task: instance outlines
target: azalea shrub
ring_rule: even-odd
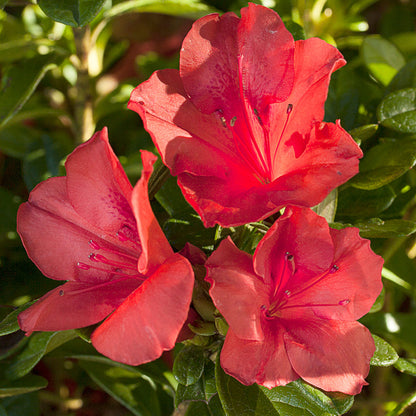
[[[36,4],[3,0],[0,4],[0,207],[0,264],[2,275],[0,330],[0,415],[47,415],[321,416],[350,414],[356,416],[413,414],[416,408],[416,242],[416,177],[412,168],[416,162],[416,4],[382,1],[239,1],[193,0],[65,1],[38,0]]]

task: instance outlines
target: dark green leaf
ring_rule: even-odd
[[[15,332],[19,330],[20,328],[18,324],[17,317],[22,311],[26,309],[34,303],[35,302],[29,302],[25,304],[16,309],[5,317],[0,323],[0,336],[6,335]]]
[[[54,20],[73,27],[83,26],[90,22],[97,15],[104,4],[105,0],[62,0],[58,2],[55,0],[38,0],[38,3],[43,12],[48,16]]]
[[[0,416],[8,416],[6,411],[4,407],[1,405],[0,406]]]
[[[388,238],[406,236],[413,234],[416,230],[416,222],[412,221],[395,219],[389,220],[384,221],[378,218],[374,218],[365,222],[358,222],[353,225],[360,229],[360,235],[365,238]]]
[[[20,197],[14,195],[6,189],[0,186],[0,210],[1,214],[0,219],[0,233],[5,233],[16,230],[16,216],[18,207],[21,202]]]
[[[394,367],[400,371],[407,374],[414,376],[416,376],[416,359],[412,359],[398,358],[398,360],[394,363]]]
[[[89,361],[81,361],[80,365],[99,386],[128,409],[136,416],[159,416],[161,413],[155,385],[150,378],[144,377],[138,373],[127,368],[123,368],[109,364]]]
[[[68,341],[75,338],[77,336],[75,330],[67,330],[69,331],[49,332],[42,332],[33,334],[30,339],[26,347],[12,362],[5,372],[6,376],[11,379],[16,379],[22,377],[30,372],[33,367],[37,364],[44,355]]]
[[[205,355],[204,350],[200,347],[192,345],[188,345],[181,349],[176,358],[173,367],[173,372],[174,376],[178,382],[186,386],[196,383],[202,375],[204,369]]]
[[[377,111],[377,115],[378,119],[383,126],[390,128],[399,132],[408,133],[416,133],[416,88],[406,88],[389,94],[381,103]]]
[[[394,91],[403,89],[408,88],[416,88],[416,57],[408,62],[400,70],[387,87],[386,92],[390,93]]]
[[[400,140],[387,140],[375,146],[368,151],[360,162],[360,170],[359,174],[352,178],[349,183],[356,188],[370,190],[379,188],[391,182],[405,173],[416,163],[416,140],[406,139]]]
[[[351,135],[358,144],[360,144],[365,141],[374,136],[378,129],[378,124],[368,124],[351,130],[350,133]]]
[[[38,142],[39,138],[39,133],[35,130],[23,125],[8,125],[8,126],[0,130],[0,150],[7,155],[11,156],[16,158],[23,159],[28,152],[30,148],[34,142]]]
[[[337,215],[343,217],[348,216],[365,218],[366,217],[373,217],[388,208],[393,202],[396,196],[394,190],[389,186],[387,185],[374,190],[365,190],[349,187],[339,192],[338,202]],[[333,222],[331,220],[327,222]]]
[[[388,85],[401,67],[405,65],[405,60],[403,56],[393,43],[377,35],[369,36],[364,39],[361,50],[364,62],[373,76],[384,85]]]
[[[223,409],[218,395],[215,395],[209,402],[208,404],[204,402],[198,401],[200,402],[191,402],[188,407],[184,416],[226,416]]]
[[[127,13],[136,12],[145,13],[143,12],[155,13],[159,13],[173,15],[191,16],[196,18],[201,17],[211,12],[215,12],[216,10],[204,4],[197,0],[130,0],[119,3],[104,14],[105,18],[112,18]]]
[[[283,20],[283,21],[286,28],[292,35],[295,41],[300,40],[305,40],[306,38],[305,32],[303,27],[292,20],[286,19]]]
[[[42,389],[46,387],[48,383],[47,380],[42,377],[35,375],[28,375],[24,377],[17,380],[9,381],[0,383],[0,397],[5,397],[18,395]]]
[[[40,416],[40,405],[39,396],[37,392],[33,392],[15,396],[7,397],[2,400],[2,403],[7,413],[7,416]]]
[[[3,9],[8,2],[10,0],[0,0],[0,9]]]
[[[399,356],[391,345],[381,338],[373,334],[373,338],[376,346],[376,350],[371,360],[371,365],[378,366],[390,366],[394,364],[398,360]]]
[[[45,55],[39,55],[27,60],[21,61],[17,64],[12,66],[7,73],[3,77],[0,92],[0,127],[2,127],[18,112],[33,93],[37,86],[48,70],[57,66],[58,57],[54,54],[49,54]]]
[[[192,212],[190,206],[185,199],[177,183],[177,179],[171,176],[165,179],[165,181],[161,188],[158,191],[155,196],[156,199],[171,217],[178,213],[188,212],[186,211]]]

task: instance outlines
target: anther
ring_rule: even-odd
[[[64,294],[64,290],[60,290],[59,292],[59,296],[63,296]]]
[[[91,266],[88,265],[84,263],[80,262],[78,262],[77,265],[78,268],[85,270],[89,270]]]
[[[287,290],[284,292],[287,297],[289,297],[291,295],[291,291]]]
[[[294,256],[288,252],[286,252],[285,255],[285,259],[288,261],[292,261],[294,258]]]
[[[230,121],[230,125],[232,128],[235,124],[237,118],[235,115]]]
[[[98,244],[98,243],[93,240],[89,240],[88,244],[92,247],[90,248],[96,249],[94,250],[99,250],[101,248]]]
[[[337,265],[333,265],[329,272],[330,273],[334,273],[339,270],[339,267]]]
[[[293,104],[288,104],[286,112],[288,113],[286,114],[290,114],[293,108]]]
[[[345,299],[340,301],[337,303],[341,306],[344,306],[350,303],[350,300],[349,299]]]
[[[263,124],[262,120],[257,109],[254,108],[253,111],[258,120],[260,124],[260,125],[264,125]]]

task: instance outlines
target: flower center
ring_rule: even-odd
[[[107,273],[112,278],[116,277],[121,278],[134,278],[143,281],[147,278],[139,273],[137,272],[137,262],[141,251],[141,247],[136,237],[129,227],[123,226],[116,234],[119,241],[125,243],[127,249],[127,243],[130,249],[132,245],[137,251],[137,256],[131,255],[119,250],[111,248],[107,246],[101,245],[96,240],[89,240],[88,243],[93,251],[88,254],[88,263],[79,261],[76,266],[83,270],[95,270]]]

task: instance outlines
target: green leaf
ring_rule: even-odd
[[[5,397],[18,395],[42,389],[46,387],[48,383],[47,380],[42,377],[35,375],[28,375],[24,377],[17,380],[9,381],[0,383],[0,397]]]
[[[385,367],[395,364],[399,357],[397,353],[393,347],[388,343],[384,340],[376,335],[372,334],[375,343],[376,349],[374,354],[371,360],[370,364],[376,366],[381,366]]]
[[[205,355],[203,348],[193,345],[189,345],[181,349],[176,358],[173,367],[173,373],[176,380],[183,385],[188,386],[195,383],[199,380],[202,375],[204,369]]]
[[[388,94],[394,91],[403,89],[408,88],[416,88],[416,58],[412,58],[404,67],[403,66],[393,79],[388,86],[386,90]]]
[[[209,402],[208,404],[204,402],[198,401],[200,402],[191,402],[188,407],[184,416],[226,416],[223,409],[218,395],[215,395]]]
[[[105,391],[129,410],[136,416],[157,416],[161,415],[160,407],[156,391],[156,386],[151,379],[127,368],[123,368],[109,364],[89,361],[81,361],[80,365],[99,386]]]
[[[23,305],[16,309],[5,317],[0,323],[0,336],[6,335],[15,332],[19,330],[20,328],[18,324],[17,317],[22,311],[26,309],[34,303],[34,300],[33,302],[29,302]]]
[[[416,140],[406,139],[397,140],[389,139],[371,148],[360,162],[359,166],[360,170],[359,174],[352,178],[349,183],[356,188],[370,190],[379,188],[393,181],[408,171],[416,162]]]
[[[291,383],[285,386],[277,387],[270,390],[264,387],[255,384],[250,386],[244,386],[235,379],[224,373],[217,359],[216,370],[216,376],[218,393],[227,416],[243,416],[247,415],[254,416],[318,416],[341,415],[347,412],[351,407],[355,397],[345,395],[340,393],[326,394],[300,380]]]
[[[369,36],[364,39],[361,50],[362,56],[365,63],[371,74],[386,87],[404,64],[405,64],[405,60],[403,56],[394,44],[378,35]]]
[[[33,392],[31,393],[27,393],[14,396],[7,397],[2,400],[2,404],[7,412],[7,416],[40,416],[40,405],[39,396],[37,392]]]
[[[5,233],[16,230],[16,216],[19,205],[21,201],[20,197],[16,196],[5,188],[0,187],[0,210],[1,214],[0,219],[0,233]]]
[[[46,55],[41,55],[22,61],[17,64],[12,66],[9,70],[3,77],[1,81],[0,96],[0,129],[18,112],[33,93],[47,71],[57,66],[58,55],[54,54],[48,54]]]
[[[20,159],[23,159],[28,152],[32,144],[33,143],[39,141],[39,134],[37,130],[28,127],[23,125],[8,125],[4,128],[0,129],[0,150],[7,155],[13,157]]]
[[[412,221],[395,219],[382,221],[384,220],[378,218],[374,218],[367,221],[358,222],[353,225],[360,229],[360,233],[361,237],[366,238],[388,238],[408,236],[416,231],[416,222]]]
[[[374,136],[378,129],[378,124],[367,124],[369,125],[364,125],[351,130],[350,133],[351,135],[358,144],[360,144],[365,141]]]
[[[52,19],[61,23],[74,27],[83,26],[92,21],[102,8],[106,0],[62,0],[58,2],[55,0],[38,0],[38,3],[43,12]]]
[[[383,126],[387,127],[399,132],[406,133],[416,133],[416,88],[406,88],[389,94],[381,103],[377,110],[377,115],[378,119]]]
[[[346,188],[339,192],[337,214],[338,216],[359,217],[363,218],[368,217],[373,217],[388,208],[392,204],[395,199],[396,195],[393,189],[388,185],[372,190],[364,190],[351,187]],[[327,221],[332,222],[333,220]]]
[[[143,13],[143,12],[167,14],[172,15],[188,16],[196,18],[201,17],[216,10],[204,4],[197,0],[129,0],[117,4],[104,14],[104,18],[112,18],[126,13],[137,12]]]
[[[409,359],[401,358],[401,357],[394,363],[394,367],[401,372],[404,373],[414,376],[416,376],[416,359]]]
[[[33,334],[30,339],[25,349],[14,359],[5,372],[6,376],[10,379],[16,379],[22,377],[30,372],[34,366],[38,363],[43,356],[49,352],[70,340],[76,338],[76,332],[73,330],[66,330],[68,331],[50,332],[42,332]]]
[[[338,196],[338,190],[334,189],[322,202],[312,209],[319,215],[325,218],[329,222],[334,222],[335,214],[337,210]]]
[[[206,360],[203,373],[196,383],[186,386],[183,384],[178,384],[178,385],[175,397],[175,405],[176,407],[181,403],[185,401],[203,401],[208,403],[215,394],[217,394],[215,378],[215,366],[213,362],[209,360]]]
[[[381,292],[374,303],[369,312],[370,313],[374,313],[379,311],[383,308],[385,299],[385,288],[383,287]]]
[[[0,43],[0,63],[8,63],[26,58],[32,57],[38,54],[38,50],[39,46],[50,48],[53,47],[53,42],[47,39],[37,39],[35,40],[21,39],[20,38]]]
[[[295,41],[300,40],[305,40],[306,38],[305,32],[303,27],[292,20],[290,19],[283,19],[283,22],[286,28],[292,35]]]

